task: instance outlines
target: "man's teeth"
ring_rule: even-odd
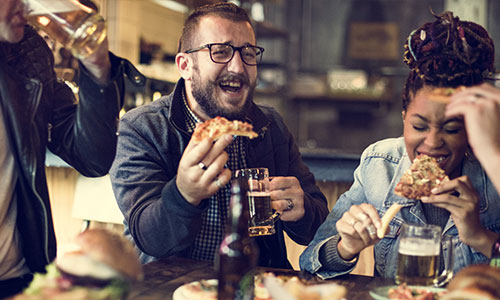
[[[239,82],[222,82],[221,85],[225,86],[234,87],[232,88],[237,88],[241,87],[241,83]]]
[[[440,162],[444,161],[445,157],[441,156],[442,157],[437,157],[436,160],[438,163],[442,163]]]

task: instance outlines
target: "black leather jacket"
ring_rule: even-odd
[[[17,225],[20,232],[23,252],[28,266],[32,272],[44,271],[46,265],[54,259],[56,252],[56,244],[45,172],[45,156],[47,148],[64,160],[85,176],[101,176],[107,174],[115,155],[118,115],[123,102],[124,88],[124,73],[128,73],[131,78],[136,78],[136,83],[144,82],[144,78],[128,62],[110,54],[112,65],[111,76],[112,80],[105,87],[95,83],[83,69],[79,81],[79,101],[77,101],[71,89],[63,82],[57,81],[54,70],[54,58],[46,43],[31,27],[27,26],[23,40],[16,44],[0,43],[0,105],[2,105],[3,117],[19,174],[15,189],[18,203]]]

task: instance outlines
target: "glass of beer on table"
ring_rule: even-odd
[[[245,169],[236,170],[235,177],[239,179],[247,180],[248,186],[247,196],[249,203],[249,212],[250,216],[249,225],[249,235],[252,236],[271,235],[275,233],[275,223],[278,219],[281,213],[279,212],[274,212],[271,206],[270,191],[270,182],[268,168],[249,168]]]
[[[403,224],[402,227],[398,250],[396,281],[397,284],[405,283],[408,285],[431,286],[441,286],[448,282],[453,275],[453,252],[452,237],[448,235],[442,236],[440,227],[433,225],[419,225]],[[440,261],[441,257],[445,258],[443,272],[439,275]],[[441,252],[443,252],[443,256],[441,256]]]

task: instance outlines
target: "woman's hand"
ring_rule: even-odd
[[[464,90],[453,95],[451,103],[447,105],[445,113],[446,117],[458,116],[464,118],[469,142],[474,152],[480,161],[484,164],[493,156],[500,155],[500,89],[486,83],[478,86],[471,87]]]
[[[454,222],[458,230],[460,240],[464,243],[474,248],[488,256],[490,255],[492,244],[496,236],[496,234],[488,230],[481,224],[479,216],[479,198],[470,181],[468,176],[462,176],[445,183],[432,190],[432,195],[428,197],[422,197],[421,200],[425,203],[430,203],[434,205],[445,209],[450,212],[450,215]]]
[[[381,225],[380,218],[374,206],[370,204],[363,204],[359,205],[354,205],[350,207],[349,211],[345,212],[341,219],[337,220],[336,227],[340,236],[340,240],[337,248],[341,257],[345,260],[350,260],[367,247],[374,244],[379,241],[376,234],[377,230]]]
[[[451,103],[447,105],[445,113],[446,117],[460,117],[464,119],[469,143],[475,155],[481,163],[486,172],[494,184],[498,192],[500,192],[500,95],[500,89],[488,84],[482,84],[482,85],[471,87],[453,95]]]

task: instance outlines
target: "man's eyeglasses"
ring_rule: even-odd
[[[210,56],[211,60],[215,63],[224,64],[230,62],[234,55],[235,51],[239,51],[241,58],[245,64],[252,66],[258,65],[262,59],[262,55],[264,48],[256,46],[251,45],[247,45],[236,47],[230,44],[222,43],[210,43],[212,44],[207,44],[194,49],[187,50],[185,53],[191,53],[199,51],[206,48],[209,49]]]

